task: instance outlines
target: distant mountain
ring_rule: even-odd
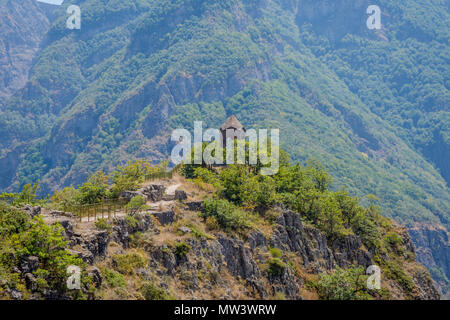
[[[248,128],[280,128],[282,146],[299,162],[314,157],[322,161],[336,178],[335,189],[345,185],[349,191],[362,197],[373,192],[378,197],[386,215],[411,226],[418,222],[449,227],[450,136],[449,131],[449,1],[432,0],[377,1],[382,13],[382,30],[370,30],[366,27],[368,0],[220,0],[102,1],[74,1],[82,10],[82,30],[66,30],[66,2],[55,10],[55,19],[42,42],[25,84],[21,70],[16,85],[0,89],[4,97],[26,84],[0,107],[0,190],[16,190],[26,183],[40,179],[42,194],[82,181],[95,170],[106,169],[135,157],[145,157],[157,160],[167,158],[172,147],[169,140],[171,129],[179,127],[192,128],[194,120],[203,120],[208,127],[218,127],[232,113]],[[12,64],[2,63],[1,75],[11,74]],[[33,19],[21,19],[28,29],[34,25]],[[9,16],[19,21],[20,13],[12,11]],[[34,1],[26,1],[30,15]]]
[[[21,2],[1,0],[0,3],[0,105],[6,101],[9,97],[26,84],[34,55],[38,52],[39,46],[50,26],[49,18],[43,8],[34,1],[25,1]]]

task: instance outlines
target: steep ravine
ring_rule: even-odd
[[[425,265],[429,270],[446,299],[450,299],[449,285],[450,273],[450,246],[448,232],[443,228],[427,225],[417,225],[417,226],[408,230],[415,246],[418,259],[418,261]]]

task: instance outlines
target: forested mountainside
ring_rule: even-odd
[[[25,85],[0,107],[0,190],[19,190],[23,185],[40,179],[42,196],[64,186],[79,184],[91,173],[99,169],[107,170],[131,158],[165,159],[170,152],[169,132],[176,127],[192,128],[194,120],[203,120],[206,127],[217,127],[231,114],[235,114],[247,128],[280,128],[281,142],[295,161],[303,162],[312,156],[322,161],[336,178],[334,188],[346,186],[352,194],[362,196],[372,193],[378,197],[385,214],[411,226],[415,223],[449,226],[449,156],[449,98],[448,1],[432,0],[378,1],[382,14],[382,30],[367,30],[366,24],[368,1],[333,0],[229,0],[95,1],[70,1],[82,9],[82,30],[65,29],[67,3],[55,9],[55,19],[42,41]],[[448,252],[448,242],[439,244]],[[440,263],[441,270],[449,270]]]
[[[49,19],[45,12],[35,1],[10,1],[2,0],[0,3],[0,106],[13,94],[24,86],[28,80],[28,74],[32,64],[32,59],[38,51],[41,42],[50,25]]]

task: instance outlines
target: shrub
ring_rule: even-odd
[[[250,218],[247,212],[241,209],[237,208],[231,203],[226,200],[222,199],[215,200],[209,199],[205,201],[205,208],[201,215],[204,219],[210,217],[214,217],[222,228],[226,230],[240,230],[245,229],[250,227]]]
[[[172,300],[175,298],[171,297],[167,291],[159,287],[153,283],[151,282],[145,282],[141,290],[143,295],[146,300]]]
[[[256,176],[248,180],[247,180],[242,189],[241,195],[242,201],[245,206],[250,209],[255,209],[258,213],[262,214],[274,204],[276,199],[275,184],[273,178],[265,176]]]
[[[133,216],[126,216],[125,218],[125,222],[128,228],[129,228],[133,229],[137,227],[139,223],[137,219]]]
[[[402,245],[403,241],[403,240],[397,233],[393,232],[389,232],[384,238],[384,241],[391,247],[396,250]]]
[[[221,193],[223,197],[232,202],[238,205],[242,204],[245,188],[244,190],[244,186],[250,178],[251,176],[248,170],[245,166],[237,165],[232,165],[221,171],[220,176],[222,183],[222,187]]]
[[[269,247],[269,252],[271,253],[272,257],[277,258],[281,258],[283,254],[282,250],[281,250],[277,248],[273,248]]]
[[[380,248],[380,241],[381,235],[375,223],[368,214],[364,211],[360,211],[355,215],[351,221],[352,227],[355,234],[359,236],[364,244],[369,248]]]
[[[78,205],[78,201],[81,197],[79,195],[79,191],[72,186],[68,187],[67,187],[60,191],[56,191],[52,197],[50,199],[51,204],[56,208],[56,209],[65,211],[69,210],[75,206]]]
[[[192,179],[195,178],[195,167],[197,166],[190,164],[183,164],[180,171],[181,175],[188,179]]]
[[[386,277],[387,277],[397,282],[406,292],[410,292],[414,289],[415,285],[412,279],[405,273],[397,261],[386,261],[387,267],[387,269],[385,273]]]
[[[103,272],[103,277],[108,285],[112,288],[116,288],[118,287],[122,288],[126,286],[126,281],[123,275],[113,270],[107,269],[106,268]]]
[[[180,258],[184,258],[191,249],[191,246],[183,242],[180,242],[175,245],[175,254]]]
[[[73,265],[81,267],[83,271],[82,276],[82,280],[87,286],[90,282],[85,273],[86,266],[82,260],[71,254],[66,250],[67,242],[63,234],[63,228],[59,225],[48,225],[39,217],[35,217],[32,221],[30,226],[25,232],[13,234],[10,238],[11,244],[15,252],[14,256],[16,259],[15,264],[21,261],[24,257],[35,256],[39,258],[40,280],[41,284],[45,285],[44,280],[51,288],[60,292],[66,292],[67,267]],[[72,292],[75,295],[80,292]]]
[[[3,238],[14,233],[19,233],[25,231],[29,225],[30,218],[26,212],[14,208],[5,203],[0,201],[0,238]]]
[[[140,195],[141,196],[136,196],[132,198],[128,204],[126,205],[126,209],[129,210],[130,214],[134,215],[135,214],[141,211],[146,210],[149,208],[146,204],[146,199],[145,197]]]
[[[96,229],[97,227],[100,230],[106,230],[110,231],[112,229],[112,225],[109,223],[107,219],[101,218],[95,222]]]
[[[206,218],[206,225],[209,230],[220,230],[220,225],[217,220],[214,216],[211,216]]]
[[[271,258],[269,261],[269,266],[268,271],[270,275],[275,276],[281,276],[283,273],[286,267],[286,264],[279,258]]]
[[[36,200],[37,189],[39,188],[39,180],[34,184],[26,184],[20,193],[4,193],[0,194],[0,200],[5,201],[13,205],[17,206],[21,206],[26,204],[30,204],[34,205],[35,204],[44,203],[44,200],[39,200],[41,201]]]
[[[199,167],[195,168],[193,176],[202,180],[202,181],[211,185],[218,189],[220,188],[221,184],[221,182],[216,173],[212,172],[212,171],[205,168]]]
[[[117,199],[122,191],[136,191],[144,180],[145,176],[152,173],[162,170],[162,168],[152,167],[149,161],[143,159],[141,160],[136,160],[133,162],[128,162],[126,166],[118,166],[115,171],[111,174],[112,178],[113,185],[111,189],[111,196]]]
[[[90,177],[79,189],[76,197],[76,201],[81,204],[93,204],[98,203],[107,197],[108,185],[108,178],[101,170]]]
[[[332,274],[320,274],[318,282],[316,284],[317,292],[322,299],[329,300],[365,300],[369,298],[366,285],[367,277],[363,267],[355,268],[350,268],[345,270],[338,267]]]
[[[113,262],[115,269],[119,272],[123,274],[135,274],[136,269],[143,268],[147,267],[147,260],[145,256],[137,251],[132,252],[127,254],[120,254],[113,256]]]

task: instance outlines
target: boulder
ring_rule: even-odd
[[[20,291],[13,289],[8,289],[7,291],[11,298],[11,299],[16,300],[21,300],[23,295],[22,294]]]
[[[186,205],[188,210],[191,211],[203,211],[204,207],[204,202],[202,201],[194,201],[192,202],[187,202]]]
[[[133,216],[133,219],[137,223],[130,224],[126,218],[122,217],[114,219],[114,223],[113,232],[111,236],[112,240],[117,243],[122,245],[123,247],[128,248],[129,244],[130,235],[139,232],[145,232],[151,230],[156,232],[153,222],[151,218],[148,214],[137,214]]]
[[[147,198],[148,201],[155,202],[161,201],[163,198],[165,190],[165,188],[163,185],[155,184],[146,187],[140,190]]]
[[[190,228],[186,227],[183,226],[183,227],[178,228],[178,231],[184,234],[191,233],[192,233],[192,230]]]
[[[138,191],[123,191],[120,193],[120,197],[124,199],[128,200],[128,201],[137,196],[142,196],[143,194],[142,192]]]
[[[161,224],[162,225],[168,225],[173,223],[175,219],[175,213],[172,209],[171,211],[162,212],[158,212],[153,214],[158,220]]]
[[[34,275],[30,273],[26,273],[24,279],[25,277],[25,282],[27,289],[31,290],[32,292],[37,290],[37,288],[36,279]]]
[[[91,276],[95,284],[96,289],[97,288],[100,288],[102,284],[102,277],[100,271],[97,267],[93,266],[91,266],[88,270],[88,275]]]
[[[187,199],[187,195],[185,191],[181,190],[176,190],[175,193],[175,200],[177,200],[182,201]]]
[[[26,205],[26,206],[22,208],[22,210],[28,213],[31,218],[33,218],[41,213],[41,207],[39,206],[34,207],[30,205]]]
[[[39,267],[39,258],[34,256],[27,256],[29,257],[24,258],[21,264],[20,265],[20,270],[24,273],[32,273],[36,271]]]

